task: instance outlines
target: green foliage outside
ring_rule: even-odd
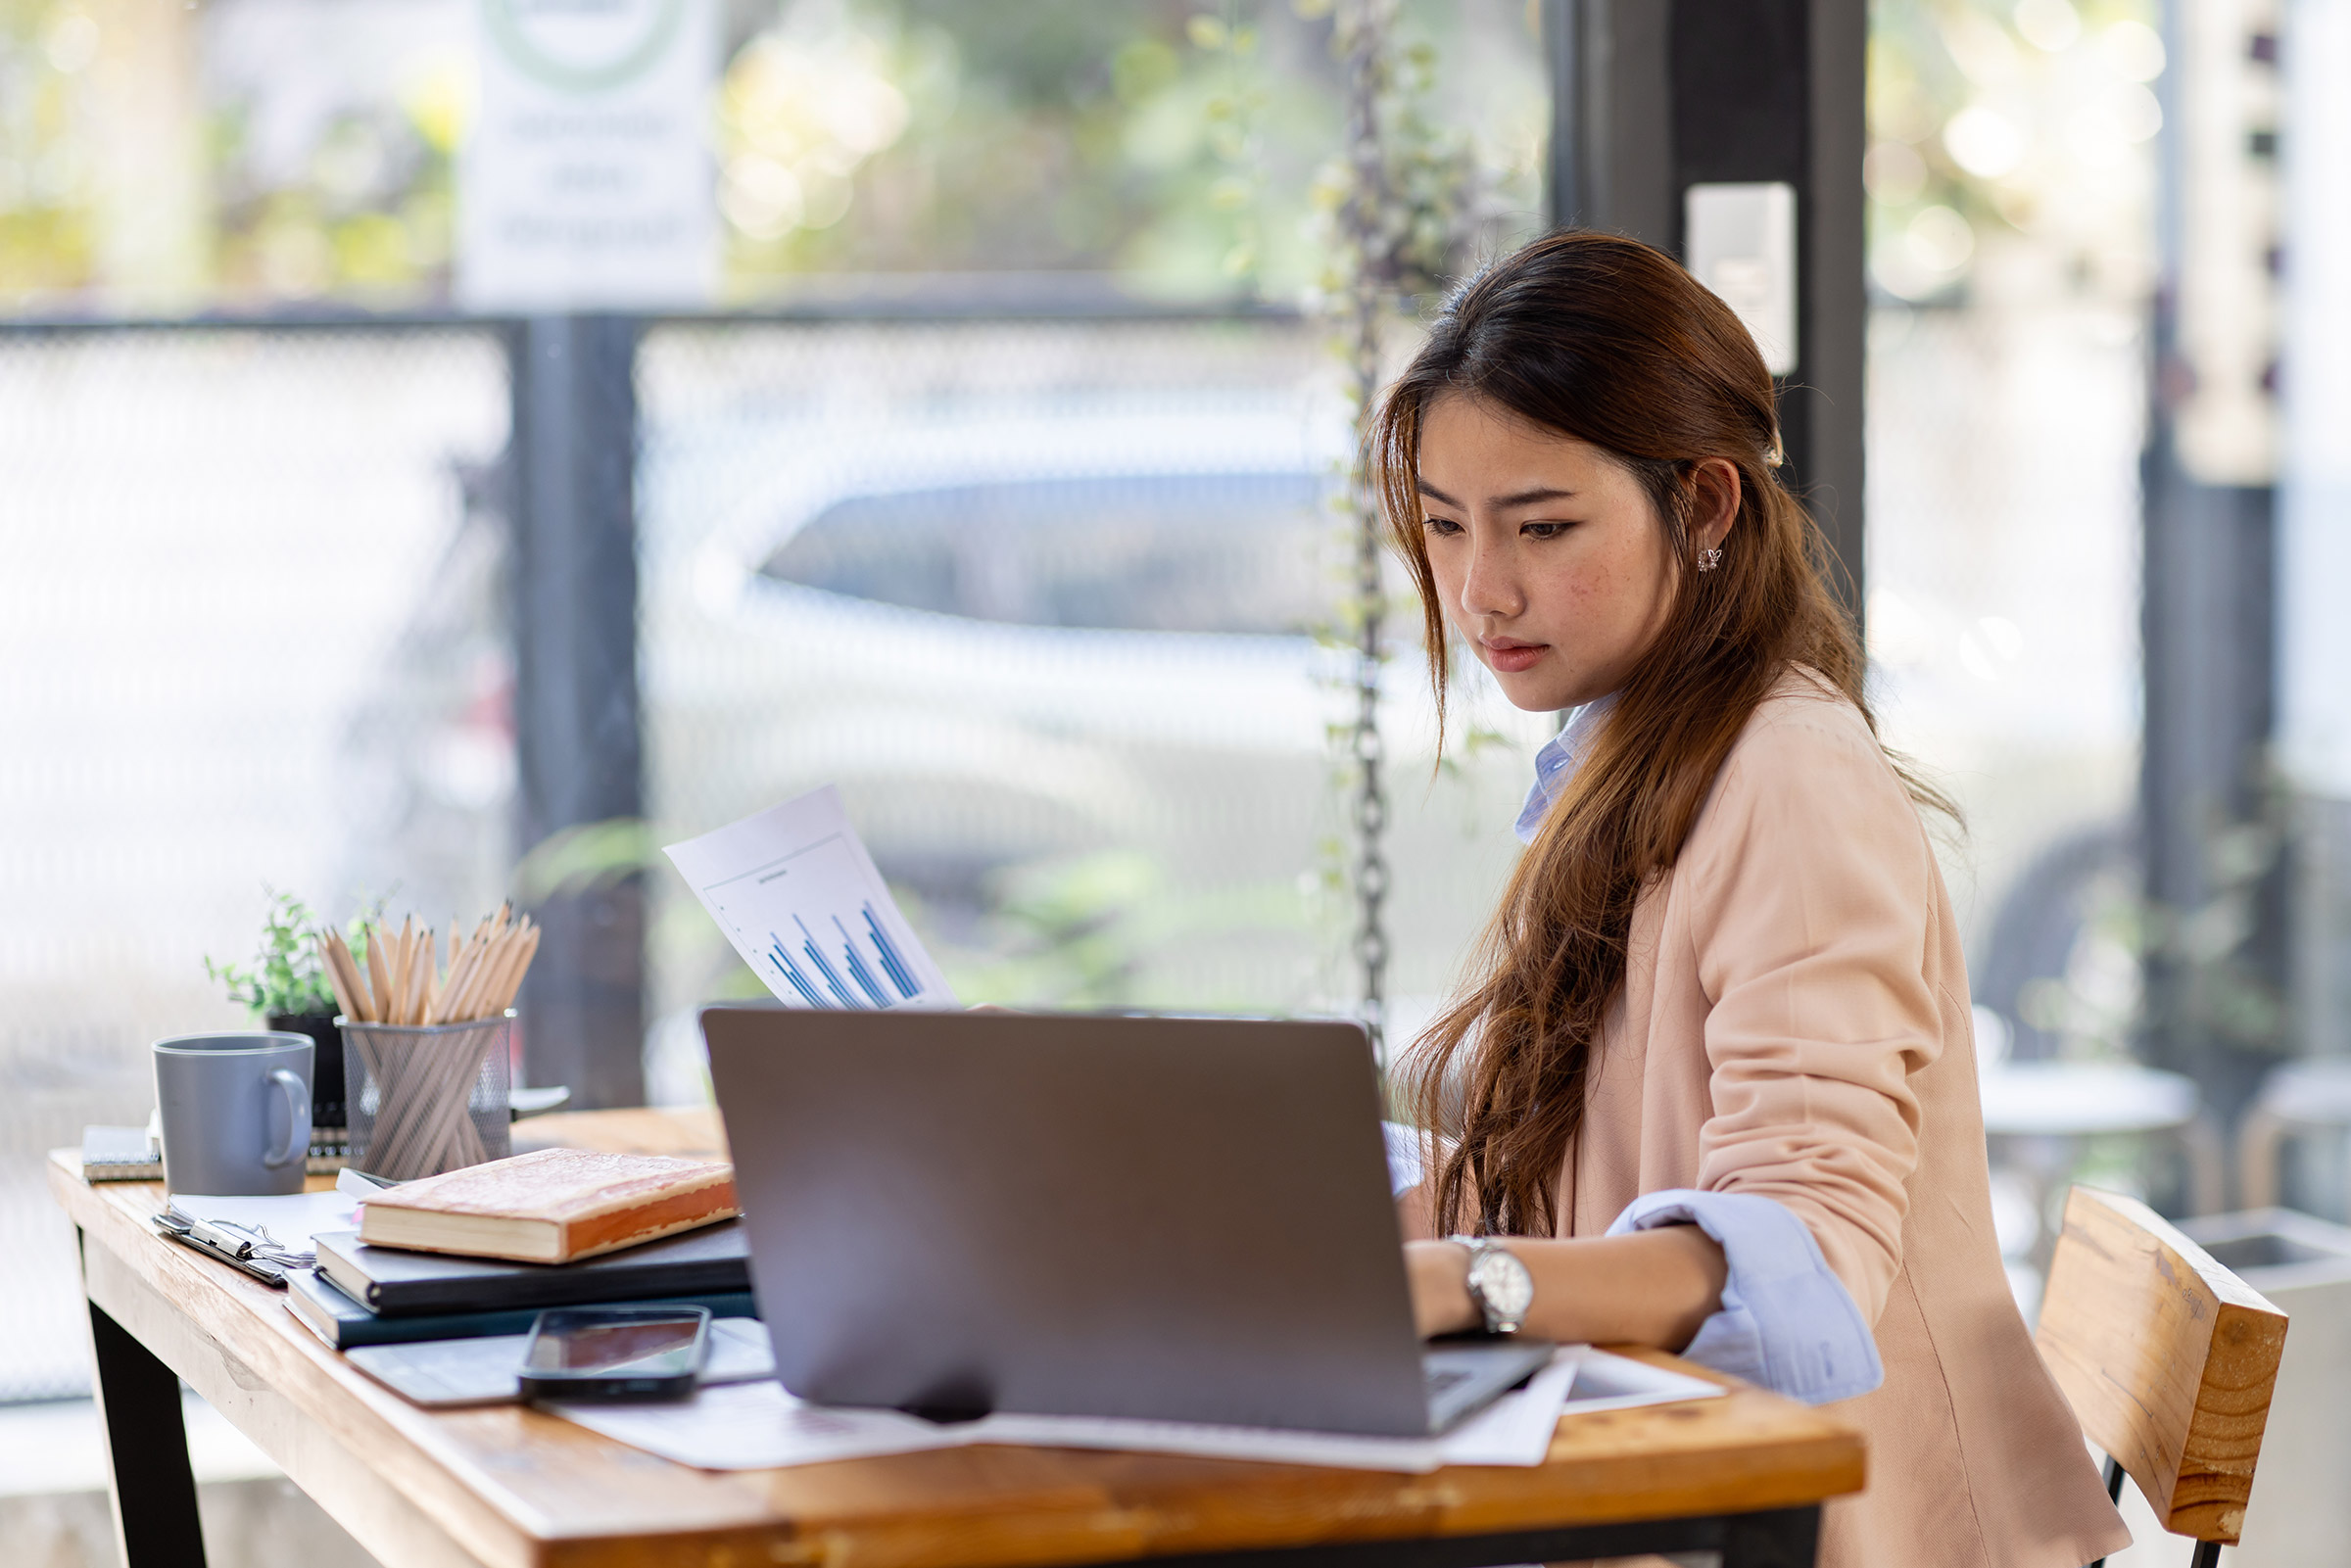
[[[214,259],[215,286],[225,300],[242,306],[332,295],[366,308],[396,309],[447,296],[453,264],[456,221],[455,158],[462,120],[464,83],[454,66],[419,84],[400,102],[354,106],[335,117],[313,148],[303,178],[287,183],[271,182],[254,166],[249,104],[222,104],[213,118],[216,225]]]
[[[754,304],[809,273],[1091,271],[1153,298],[1297,300],[1322,267],[1316,177],[1339,137],[1342,84],[1331,51],[1330,0],[853,0],[820,6],[783,2],[730,6],[726,62],[712,113],[728,301]],[[427,309],[449,300],[458,149],[469,114],[471,68],[460,33],[335,86],[341,96],[288,154],[273,77],[300,73],[293,63],[239,65],[225,0],[146,12],[86,12],[78,0],[0,0],[0,309],[78,310],[165,295],[207,309],[329,300],[368,309]],[[1403,25],[1458,70],[1443,112],[1529,213],[1539,206],[1543,75],[1520,0],[1419,0],[1403,8]],[[172,279],[146,278],[129,231],[155,223],[159,190],[189,214]],[[143,108],[127,121],[115,108],[128,96]]]
[[[84,60],[91,46],[87,30],[41,0],[0,0],[0,301],[41,298],[78,288],[92,275],[96,238],[96,173],[89,156],[86,106],[72,90],[72,75],[58,68]]]
[[[1157,995],[1144,981],[1144,971],[1194,944],[1241,942],[1298,932],[1311,923],[1309,897],[1296,881],[1263,881],[1204,891],[1172,887],[1166,869],[1149,855],[1126,849],[1050,859],[1004,868],[989,878],[988,910],[975,943],[936,942],[936,954],[959,997],[967,1002],[1074,1008],[1175,1007],[1241,1010],[1266,1004],[1262,996]],[[920,919],[920,901],[899,894],[911,919]]]
[[[257,84],[216,68],[211,6],[85,8],[78,0],[0,0],[0,310],[246,309],[330,298],[363,308],[414,308],[447,298],[454,236],[455,160],[470,92],[467,62],[453,55],[379,85],[382,90],[331,106],[291,164],[259,156]]]
[[[1873,282],[1895,298],[1941,303],[1963,293],[1990,252],[2020,234],[2060,255],[2074,283],[2134,296],[2149,285],[2148,166],[2142,148],[2162,127],[2162,114],[2152,85],[2166,68],[2153,0],[1873,0],[1868,59],[1869,243]]]
[[[1337,192],[1322,178],[1341,136],[1345,84],[1333,48],[1334,0],[850,0],[819,6],[781,1],[730,6],[726,64],[712,115],[729,300],[755,303],[810,273],[1098,271],[1155,298],[1292,300],[1322,286]],[[454,235],[456,154],[466,126],[472,71],[461,34],[342,88],[291,162],[261,135],[271,83],[223,68],[225,0],[150,11],[84,9],[81,0],[0,0],[0,309],[78,309],[140,296],[159,193],[158,150],[188,143],[179,199],[191,214],[186,304],[238,309],[312,299],[403,309],[447,302]],[[2162,127],[2155,83],[2166,69],[2153,0],[1874,0],[1869,60],[1871,272],[1884,292],[1923,303],[1956,298],[2002,241],[2022,233],[2062,254],[2077,282],[2128,294],[2147,283],[2145,145]],[[1511,0],[1415,0],[1397,9],[1404,69],[1426,73],[1427,161],[1402,194],[1430,211],[1473,168],[1503,211],[1538,214],[1546,95],[1534,8]]]
[[[1327,255],[1328,191],[1317,182],[1341,135],[1343,81],[1333,53],[1330,0],[1039,6],[1001,0],[866,0],[815,24],[790,9],[736,53],[725,85],[722,208],[730,221],[729,288],[747,296],[795,271],[1109,270],[1143,294],[1192,299],[1233,296],[1294,300],[1320,280]],[[1487,160],[1501,169],[1524,207],[1538,203],[1541,73],[1522,69],[1473,94],[1458,83],[1452,118],[1482,122]],[[1520,7],[1488,5],[1408,7],[1405,23],[1432,62],[1437,41],[1476,25],[1511,37],[1525,25]]]

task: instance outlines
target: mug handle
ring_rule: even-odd
[[[264,1154],[263,1162],[266,1168],[278,1168],[306,1155],[312,1135],[310,1090],[300,1074],[281,1067],[268,1072],[267,1082],[285,1093],[289,1114],[289,1137],[285,1148],[273,1155]]]

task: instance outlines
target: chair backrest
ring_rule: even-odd
[[[2143,1204],[2116,1194],[2077,1185],[2071,1190],[2041,1307],[2036,1344],[2089,1438],[2130,1473],[2166,1530],[2201,1541],[2234,1544],[2240,1533],[2286,1331],[2286,1316]]]

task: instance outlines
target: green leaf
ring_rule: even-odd
[[[1203,50],[1215,51],[1224,49],[1230,38],[1230,33],[1223,20],[1211,15],[1196,14],[1186,21],[1186,35],[1195,46]]]

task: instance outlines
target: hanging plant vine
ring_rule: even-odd
[[[1384,1060],[1389,949],[1386,928],[1388,798],[1378,702],[1387,662],[1389,611],[1381,513],[1361,462],[1362,437],[1381,382],[1386,328],[1420,297],[1439,291],[1494,207],[1493,193],[1465,134],[1437,124],[1425,111],[1435,83],[1437,52],[1425,41],[1405,42],[1398,34],[1398,0],[1338,0],[1331,44],[1345,75],[1345,144],[1316,180],[1315,201],[1327,257],[1319,303],[1337,327],[1334,346],[1343,361],[1354,447],[1345,490],[1352,575],[1341,623],[1352,657],[1353,719],[1337,735],[1354,836],[1348,874],[1357,905],[1350,951],[1358,972],[1362,1017]]]

